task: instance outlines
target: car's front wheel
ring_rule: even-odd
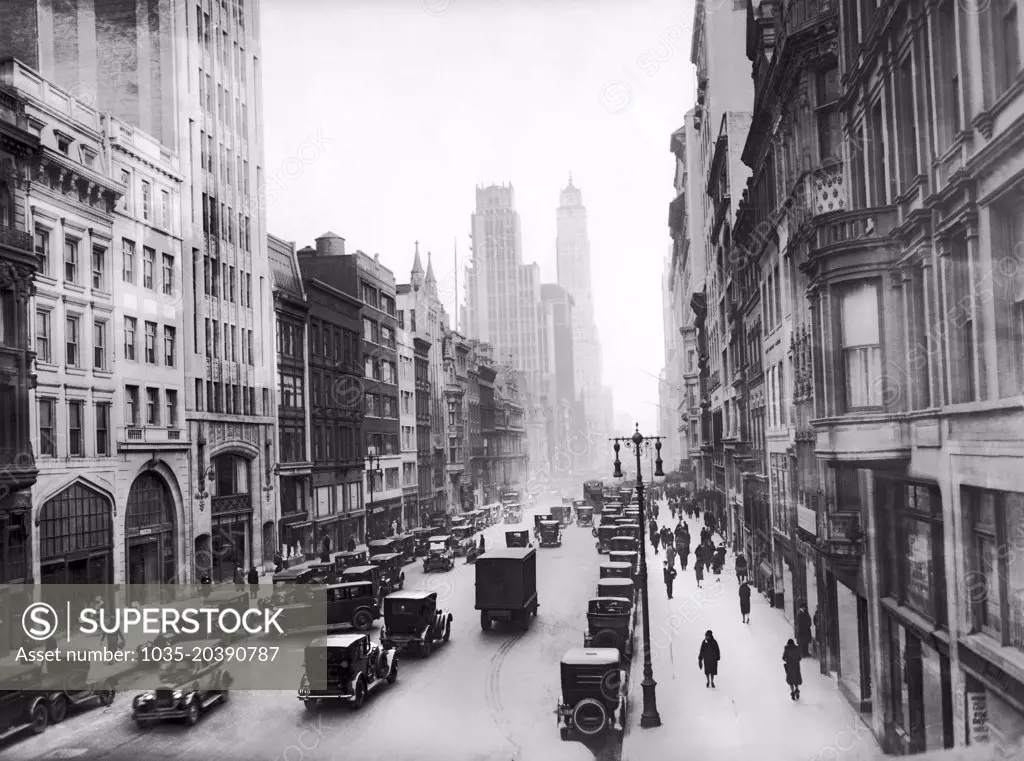
[[[480,620],[482,631],[490,631],[492,625],[492,621],[490,616],[486,611],[482,611]]]
[[[198,699],[193,699],[193,701],[189,704],[186,719],[187,724],[190,726],[194,726],[198,721],[200,716],[200,712],[198,703]]]
[[[37,735],[42,733],[46,730],[50,723],[50,715],[49,708],[44,701],[40,700],[33,707],[30,715],[32,732]]]
[[[68,711],[68,703],[65,695],[56,695],[50,702],[48,710],[50,723],[55,725],[60,723],[66,718]]]
[[[399,662],[397,656],[396,656],[392,663],[387,676],[387,684],[394,684],[397,679],[398,674]]]
[[[97,695],[100,705],[107,707],[113,704],[115,698],[116,692],[115,690],[108,686],[98,691]]]
[[[303,701],[304,707],[307,712],[315,712],[320,706],[319,700],[307,700]]]

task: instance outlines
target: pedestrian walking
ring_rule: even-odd
[[[656,520],[659,516],[659,505],[657,500],[652,500],[653,505],[653,515]]]
[[[810,644],[813,638],[812,631],[812,620],[810,615],[807,610],[806,605],[802,603],[800,606],[796,616],[796,629],[797,639],[802,657],[810,657]]]
[[[212,579],[208,573],[203,573],[200,580],[200,593],[204,599],[207,599],[212,591]]]
[[[721,658],[719,645],[715,639],[711,630],[707,630],[698,655],[698,667],[704,670],[706,678],[706,687],[712,688],[716,687],[714,682],[718,669],[718,664]]]
[[[677,552],[673,543],[669,542],[664,544],[665,549],[666,561],[665,561],[668,566],[674,568],[675,560]]]
[[[660,529],[660,542],[662,546],[667,548],[669,545],[674,543],[674,537],[672,532],[666,525]]]
[[[670,501],[669,504],[670,514],[673,520],[676,516],[676,505],[674,501]]]
[[[354,552],[356,549],[356,543],[353,537],[350,536],[348,541],[347,548],[348,552]]]
[[[741,612],[743,623],[749,623],[750,608],[751,590],[749,584],[744,580],[740,585],[738,590]]]
[[[249,587],[249,599],[257,599],[258,595],[259,574],[254,565],[252,565],[247,575],[247,580]]]
[[[673,586],[677,573],[670,560],[666,559],[664,566],[664,580],[668,599],[673,599]]]
[[[713,565],[713,572],[716,577],[719,577],[715,580],[719,582],[721,581],[720,575],[725,563],[726,550],[726,546],[724,543],[714,550],[712,565]]]
[[[658,554],[659,534],[657,523],[653,518],[649,521],[650,540],[656,554]]]
[[[783,660],[787,683],[790,688],[790,696],[793,701],[800,699],[800,687],[802,684],[801,663],[801,653],[799,648],[793,639],[789,639],[784,649],[782,660]]]
[[[695,562],[695,575],[698,588],[701,588],[704,575],[703,565],[698,554],[698,558]],[[698,553],[700,549],[698,546]]]
[[[747,579],[748,571],[748,564],[745,555],[741,552],[737,557],[735,563],[735,570],[738,581],[744,581]]]
[[[711,537],[711,533],[707,527],[701,528],[700,538],[700,542],[702,545],[708,543]]]
[[[238,592],[245,592],[245,576],[242,567],[239,563],[235,569],[233,575],[233,581]]]

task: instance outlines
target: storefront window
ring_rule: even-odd
[[[932,575],[933,571],[932,558],[931,529],[930,524],[908,517],[904,522],[907,550],[906,556],[907,572],[906,599],[908,604],[919,612],[931,615],[933,590]]]
[[[971,569],[976,578],[972,579],[966,592],[973,603],[972,616],[975,630],[989,634],[1002,645],[1024,650],[1024,561],[1020,557],[1024,547],[1024,497],[1021,493],[1002,492],[962,487],[962,499],[970,537]]]

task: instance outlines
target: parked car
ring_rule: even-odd
[[[434,528],[430,527],[412,529],[409,533],[414,537],[415,553],[417,557],[426,557],[429,552],[430,539],[436,532]]]
[[[388,553],[384,554],[371,555],[370,563],[379,567],[381,572],[381,587],[386,595],[404,587],[405,576],[403,568],[404,564],[401,553]]]
[[[599,580],[597,590],[597,597],[607,597],[624,599],[635,601],[635,584],[632,579],[614,578],[605,578]]]
[[[610,544],[610,551],[617,551],[630,552],[638,550],[638,543],[632,535],[620,535],[612,537]]]
[[[340,634],[317,638],[307,645],[304,652],[304,671],[298,691],[298,696],[307,710],[316,710],[324,701],[337,700],[345,702],[357,710],[362,707],[367,696],[385,683],[392,684],[396,681],[398,673],[398,650],[386,648],[371,642],[366,634]]]
[[[50,707],[47,693],[36,690],[0,690],[0,740],[4,740],[29,729],[35,734],[42,734],[50,724]],[[30,664],[19,670],[16,680],[9,674],[4,674],[8,683],[24,680],[25,685],[40,684],[45,680],[43,665]]]
[[[594,511],[593,507],[587,506],[581,506],[576,508],[577,517],[576,522],[577,526],[582,527],[593,527],[593,515]]]
[[[196,724],[203,713],[217,703],[226,702],[233,679],[222,660],[196,660],[190,657],[185,660],[165,662],[160,669],[160,685],[157,689],[141,693],[134,698],[132,706],[132,717],[138,727],[142,728],[161,721],[183,719],[190,725]],[[195,643],[200,657],[204,650],[211,652],[223,644],[217,640],[206,640]]]
[[[399,553],[403,556],[403,564],[413,563],[416,558],[416,543],[415,536],[410,533],[406,534],[396,535],[390,538],[394,541],[394,552]]]
[[[395,649],[402,653],[408,652],[424,657],[432,653],[435,648],[449,641],[453,616],[437,606],[437,593],[419,590],[406,590],[393,593],[385,598],[383,607],[384,621],[380,637],[381,644],[386,649]]]
[[[307,561],[307,562],[292,566],[273,575],[272,582],[275,586],[281,584],[335,583],[337,574],[336,567],[333,563],[322,563],[318,561]]]
[[[600,579],[613,578],[633,579],[632,567],[630,563],[622,562],[609,562],[599,565],[599,575]]]
[[[596,545],[599,554],[608,554],[610,551],[612,538],[618,534],[617,527],[613,525],[604,524],[596,529],[598,538]]]
[[[402,543],[398,537],[391,536],[385,539],[373,540],[367,543],[369,554],[371,558],[376,555],[400,553],[402,548]]]
[[[508,530],[505,532],[506,548],[524,548],[530,546],[530,532],[526,529],[520,529],[518,530]]]
[[[632,655],[635,622],[634,601],[626,598],[600,597],[589,600],[587,613],[588,629],[584,636],[584,648],[616,648],[625,659]]]
[[[428,553],[423,562],[423,571],[427,573],[435,570],[450,571],[454,565],[454,553],[451,546],[451,537],[447,535],[430,536]]]
[[[561,663],[561,692],[556,711],[561,740],[566,741],[580,737],[595,737],[603,733],[621,733],[624,728],[627,706],[627,676],[620,666],[620,655],[618,650],[611,648],[575,648],[564,654]]]
[[[539,528],[539,543],[541,547],[560,547],[562,543],[562,526],[558,521],[552,520],[550,521],[541,521]]]
[[[341,573],[348,567],[364,565],[368,562],[369,553],[367,547],[360,550],[346,551],[335,553],[334,558],[336,573]]]
[[[340,583],[358,582],[362,581],[371,583],[373,588],[373,598],[379,602],[382,601],[386,593],[382,588],[380,567],[376,565],[363,565],[346,568],[342,573],[339,579]]]
[[[70,708],[83,708],[96,705],[108,706],[113,703],[116,693],[116,685],[112,680],[97,684],[89,679],[90,663],[62,661],[48,662],[47,669],[50,683],[59,678],[61,689],[50,691],[48,696],[49,722],[57,725],[66,718]],[[57,687],[56,683],[48,686]]]
[[[635,551],[621,551],[611,550],[609,553],[609,559],[613,562],[626,562],[631,565],[634,578],[638,572],[639,558],[639,553]]]
[[[532,548],[505,548],[491,550],[479,558],[476,563],[475,608],[480,611],[482,629],[487,632],[496,620],[512,622],[524,629],[528,628],[531,615],[535,617],[539,605],[536,580],[536,550]]]

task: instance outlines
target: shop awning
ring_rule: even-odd
[[[283,516],[279,519],[279,525],[284,526],[296,526],[305,523],[309,523],[309,517],[306,511],[293,513]]]

